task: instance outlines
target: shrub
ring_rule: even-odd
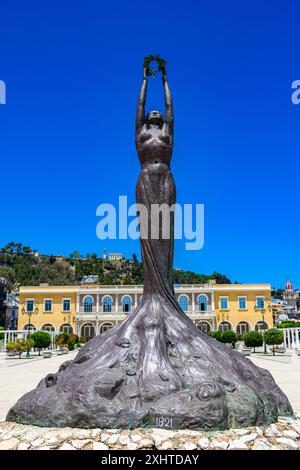
[[[28,339],[18,339],[14,342],[8,342],[6,346],[7,348],[7,350],[11,351],[13,350],[18,352],[19,356],[20,359],[22,354],[22,353],[26,351],[31,349],[34,345],[34,341],[30,338]]]
[[[70,336],[67,342],[68,349],[71,351],[72,350],[74,350],[75,346],[75,340],[71,337]]]
[[[71,338],[76,342],[74,343],[78,343],[79,342],[79,338],[78,335],[77,335],[73,333],[72,333],[68,336]]]
[[[0,326],[0,335],[0,341],[4,339],[4,334],[2,333],[1,332],[2,331],[4,330],[4,327]]]
[[[255,348],[263,345],[263,335],[260,333],[256,331],[251,331],[249,332],[244,334],[244,343],[246,347],[249,347],[254,348],[254,352],[255,352]]]
[[[222,333],[219,331],[212,331],[210,334],[210,336],[218,341],[222,342],[221,341],[221,337]]]
[[[287,328],[300,327],[300,322],[294,321],[282,321],[281,323],[277,324],[277,328]]]
[[[51,335],[47,332],[41,331],[37,331],[30,336],[30,339],[32,339],[34,343],[34,347],[38,349],[39,351],[39,356],[41,352],[41,349],[49,347],[49,346],[51,343]]]
[[[226,344],[227,343],[235,344],[237,341],[237,334],[233,331],[229,330],[221,333],[221,342]]]
[[[15,346],[15,342],[9,341],[6,344],[6,350],[8,351],[12,351],[16,349]]]
[[[283,343],[284,339],[284,336],[282,330],[276,328],[273,328],[266,330],[264,334],[264,339],[266,344],[271,345],[273,346],[272,351],[273,349],[273,357],[275,354],[275,345],[279,345]]]
[[[55,338],[55,344],[60,347],[62,347],[66,346],[69,338],[69,335],[66,333],[59,333]]]

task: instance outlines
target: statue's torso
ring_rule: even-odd
[[[169,166],[171,160],[173,147],[173,138],[169,130],[168,126],[164,124],[161,128],[153,126],[149,127],[145,124],[137,135],[136,138],[136,145],[139,159],[143,167],[150,165],[166,164]]]

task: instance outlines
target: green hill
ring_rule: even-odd
[[[0,277],[6,278],[9,284],[9,289],[15,289],[19,285],[38,285],[41,283],[47,283],[50,285],[65,285],[78,284],[84,276],[93,275],[97,275],[99,279],[99,283],[103,285],[138,284],[143,284],[143,271],[142,264],[138,261],[137,257],[134,253],[131,259],[125,259],[118,261],[111,261],[98,258],[96,254],[90,254],[83,256],[77,252],[73,252],[69,257],[39,254],[32,251],[30,247],[24,246],[20,243],[11,242],[0,250]],[[173,270],[173,282],[176,284],[201,284],[213,279],[218,283],[232,283],[225,275],[215,272],[210,275],[199,274],[189,271]]]

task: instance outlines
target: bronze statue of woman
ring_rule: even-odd
[[[172,211],[167,212],[153,224],[153,206],[164,205],[170,209],[176,201],[176,190],[170,167],[174,140],[173,135],[174,116],[172,100],[164,67],[162,73],[166,109],[164,116],[159,111],[150,111],[146,116],[145,109],[148,76],[145,68],[138,104],[136,119],[136,146],[141,165],[141,170],[136,189],[137,208],[146,208],[146,217],[140,212],[141,248],[144,271],[144,293],[138,306],[122,323],[90,340],[80,351],[73,361],[68,361],[61,365],[57,373],[48,375],[41,381],[36,389],[23,396],[8,413],[7,420],[33,425],[112,428],[123,428],[145,426],[158,426],[178,428],[192,428],[208,430],[274,423],[279,415],[291,415],[293,411],[287,398],[279,388],[269,372],[256,366],[242,355],[201,332],[188,316],[181,310],[175,297],[172,282],[172,272],[174,229],[174,220]],[[170,233],[168,238],[163,235],[163,223],[170,224]]]
[[[149,216],[145,222],[142,217],[140,221],[141,231],[146,237],[141,237],[141,248],[144,271],[144,294],[163,292],[166,290],[173,295],[172,280],[172,272],[174,229],[173,214],[171,212],[171,221],[161,220],[161,224],[169,222],[170,231],[168,240],[162,238],[162,227],[153,227],[153,217],[151,218],[153,204],[164,204],[171,208],[176,202],[176,188],[170,168],[170,164],[172,156],[174,138],[173,134],[174,122],[173,104],[165,70],[162,76],[166,109],[164,117],[159,111],[151,111],[145,114],[145,108],[147,89],[147,79],[146,70],[144,67],[144,74],[138,102],[136,117],[136,133],[135,138],[138,155],[142,167],[136,190],[137,205],[143,204],[147,209]],[[159,237],[155,240],[151,229],[157,229]],[[170,216],[166,213],[165,217]]]
[[[144,399],[148,397],[156,398],[161,394],[169,394],[171,390],[180,390],[183,384],[182,378],[170,360],[166,336],[170,338],[176,336],[176,327],[174,323],[174,315],[193,325],[179,307],[174,294],[172,275],[174,243],[174,211],[162,212],[161,217],[153,217],[154,207],[163,205],[167,208],[172,209],[176,201],[176,187],[170,168],[174,139],[174,118],[173,103],[165,69],[163,69],[162,76],[165,104],[165,112],[164,117],[160,111],[151,111],[146,114],[145,109],[147,90],[147,80],[146,68],[144,68],[143,80],[138,100],[136,119],[135,142],[141,166],[141,170],[136,189],[136,196],[137,206],[143,205],[148,211],[140,213],[141,250],[144,273],[144,292],[139,308],[140,324],[140,334],[143,339],[144,351],[139,373],[140,379],[140,392]],[[163,224],[170,229],[168,238],[163,238]],[[154,231],[158,236],[153,236]]]

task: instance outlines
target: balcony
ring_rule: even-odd
[[[113,315],[118,314],[122,314],[126,315],[126,313],[122,311],[122,309],[120,305],[116,311],[116,306],[112,305],[111,312],[106,312],[104,311],[102,306],[98,306],[98,310],[96,306],[92,308],[90,312],[85,312],[83,307],[81,307],[76,311],[77,315],[87,316],[106,315],[112,316]],[[132,309],[133,310],[136,308],[133,304]]]
[[[100,311],[96,312],[86,312],[80,311],[76,313],[76,320],[81,321],[92,321],[99,320],[101,321],[122,320],[131,312],[125,313],[120,310],[118,311],[106,312]]]
[[[175,292],[183,290],[183,291],[187,290],[198,291],[202,291],[205,289],[212,289],[214,286],[214,284],[209,283],[206,283],[202,284],[175,284],[174,287]]]
[[[123,320],[130,312],[125,313],[120,309],[116,311],[112,310],[111,312],[103,312],[103,308],[99,308],[97,312],[96,307],[90,312],[84,312],[83,308],[80,308],[80,310],[76,312],[76,319],[82,321],[92,321],[99,320],[103,321],[108,320]],[[209,309],[206,311],[198,311],[194,310],[194,311],[190,310],[185,312],[185,314],[195,321],[200,320],[211,319],[215,317],[215,311]]]
[[[185,312],[187,316],[194,320],[203,319],[215,318],[215,311],[211,309],[207,309],[206,311],[193,310],[187,311]]]

